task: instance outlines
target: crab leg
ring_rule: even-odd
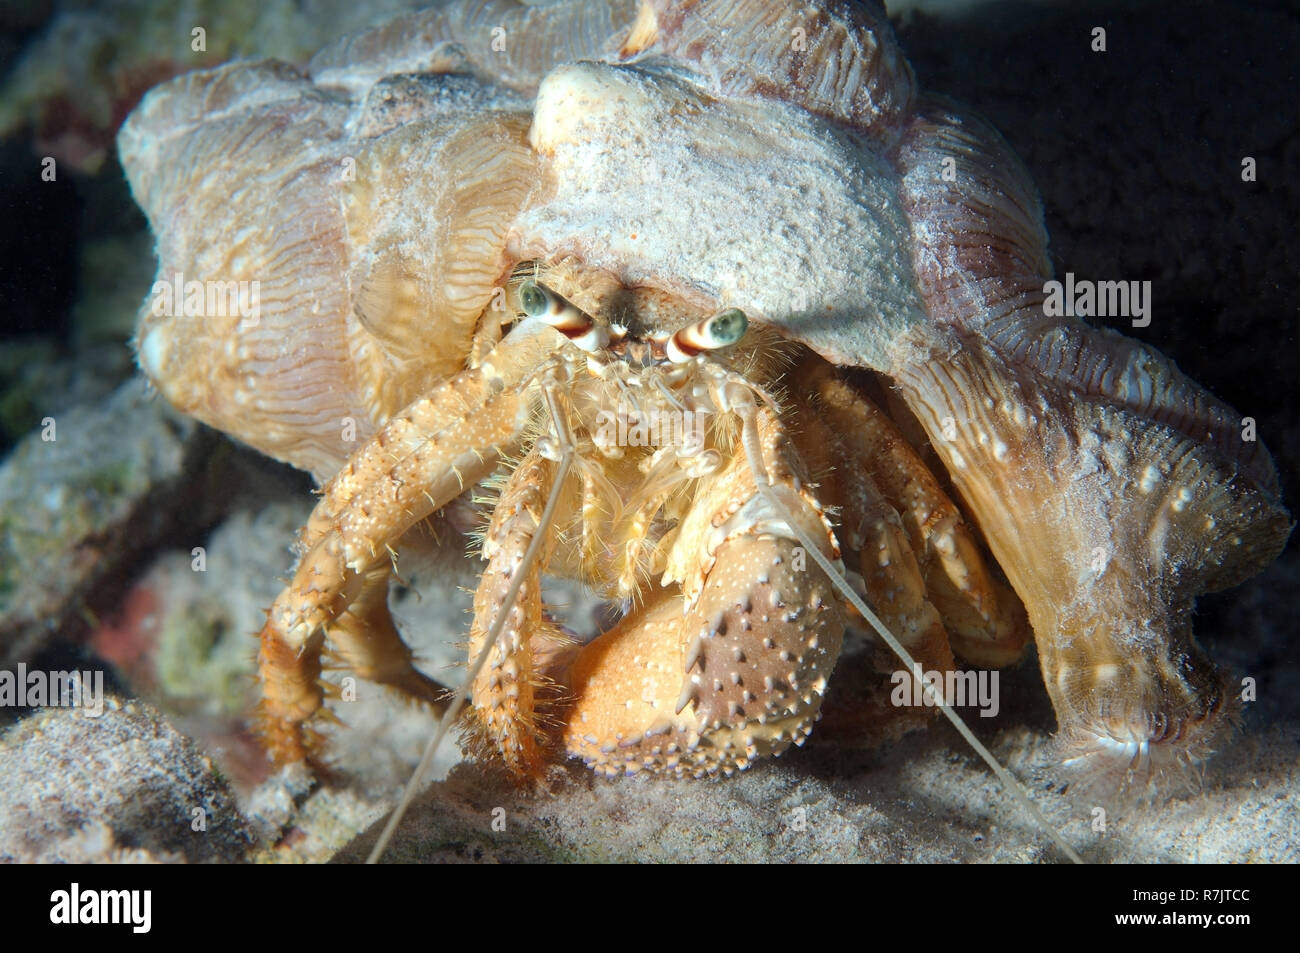
[[[426,703],[439,715],[445,706],[442,700],[447,690],[414,668],[412,651],[402,640],[393,621],[387,602],[389,580],[392,573],[390,566],[382,564],[367,571],[360,594],[327,628],[328,642],[343,663],[359,676],[375,683],[385,685]]]
[[[841,437],[852,460],[866,471],[900,515],[924,577],[929,599],[938,609],[958,655],[976,665],[1000,668],[1019,660],[1031,635],[1023,609],[1013,592],[987,569],[976,541],[962,515],[891,420],[846,383],[824,367],[813,373],[812,387],[818,398],[817,414]]]
[[[823,482],[830,484],[829,498],[841,501],[840,540],[846,550],[858,554],[857,566],[865,584],[866,596],[890,631],[927,670],[949,671],[955,667],[948,636],[939,613],[927,594],[925,581],[909,537],[898,514],[868,474],[861,460],[851,455],[834,433],[816,413],[801,413],[800,449],[811,470],[824,473]]]
[[[257,716],[260,732],[271,751],[301,751],[297,758],[305,757],[313,742],[301,727],[303,722],[319,709],[324,689],[319,681],[327,631],[329,644],[344,664],[358,675],[373,682],[392,687],[441,711],[444,688],[414,668],[411,651],[402,641],[392,619],[387,602],[390,567],[381,564],[359,576],[360,588],[354,599],[346,599],[349,605],[324,628],[310,637],[304,650],[294,654],[283,640],[263,639],[259,660],[264,682],[263,699],[275,699],[278,709],[264,702]]]
[[[504,613],[495,642],[471,687],[476,718],[469,740],[476,746],[501,753],[509,770],[520,775],[536,775],[541,765],[535,699],[539,678],[534,661],[532,636],[544,627],[540,588],[540,569],[549,561],[555,540],[543,538],[543,547],[530,562],[524,558],[538,531],[555,474],[553,463],[533,450],[511,476],[498,501],[484,541],[483,552],[488,561],[475,595],[469,658],[478,658],[495,621]],[[507,604],[514,586],[513,600]]]
[[[260,635],[259,671],[264,686],[258,719],[268,750],[278,762],[302,760],[309,752],[301,725],[321,707],[323,695],[319,680],[323,627],[337,619],[362,592],[365,573],[388,557],[388,543],[493,471],[503,452],[518,440],[530,417],[533,405],[524,386],[557,343],[554,330],[522,324],[478,367],[459,373],[391,419],[322,491],[322,496],[300,537],[302,555],[293,578],[273,604]],[[347,643],[364,658],[355,635]],[[345,640],[356,630],[349,623],[344,626]]]
[[[777,515],[786,515],[794,535],[805,543],[807,551],[839,592],[871,626],[905,666],[913,670],[917,664],[908,651],[845,580],[837,567],[819,547],[815,538],[791,516],[791,510],[777,492],[778,481],[765,466],[759,449],[761,432],[757,407],[751,393],[741,393],[728,402],[743,422],[742,441],[759,494]],[[1053,839],[1066,855],[1076,863],[1083,863],[1078,854],[1045,817],[1013,775],[1000,764],[947,703],[939,697],[937,706],[941,712],[998,777],[1006,789]]]

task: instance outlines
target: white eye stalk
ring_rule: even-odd
[[[529,279],[520,286],[518,294],[521,306],[528,317],[538,320],[558,330],[582,350],[592,354],[604,351],[610,340],[608,330],[597,324],[592,317],[562,296],[535,279]]]
[[[702,352],[715,350],[733,345],[742,339],[748,328],[748,320],[743,311],[731,307],[709,318],[681,329],[672,336],[666,346],[666,352],[670,361],[676,364],[685,363]]]

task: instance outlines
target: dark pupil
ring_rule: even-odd
[[[546,312],[548,306],[545,295],[535,283],[528,283],[521,288],[520,293],[521,302],[525,312],[531,316],[538,316]]]

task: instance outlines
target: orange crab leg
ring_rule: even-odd
[[[877,611],[885,625],[927,670],[950,671],[955,663],[941,615],[928,596],[925,580],[902,520],[859,460],[848,451],[832,429],[816,414],[805,410],[800,416],[799,447],[813,472],[824,473],[822,480],[828,491],[825,497],[838,501],[840,508],[839,538],[845,549],[858,555],[857,566],[865,586],[867,600]]]
[[[923,575],[929,599],[939,611],[957,654],[977,666],[1002,667],[1019,660],[1031,635],[1023,609],[1013,591],[988,570],[974,536],[961,513],[896,426],[883,412],[824,367],[813,373],[812,388],[818,399],[817,415],[841,438],[853,462],[865,470],[900,516]]]
[[[472,746],[501,754],[508,769],[519,775],[536,775],[542,768],[535,697],[539,679],[534,659],[534,634],[544,628],[540,588],[540,569],[548,563],[555,541],[546,539],[538,556],[525,565],[525,555],[539,527],[554,475],[552,463],[533,450],[511,476],[498,501],[484,541],[483,553],[488,561],[475,595],[469,657],[477,659],[498,615],[506,613],[495,642],[472,687],[475,726],[468,737]],[[505,604],[515,582],[519,582],[511,605]]]
[[[319,682],[322,629],[339,618],[362,592],[364,574],[388,557],[388,543],[493,471],[504,451],[516,443],[530,419],[533,404],[525,386],[558,343],[555,332],[545,327],[520,326],[479,367],[463,371],[392,418],[322,491],[322,496],[299,539],[303,553],[293,578],[273,604],[260,635],[259,669],[264,688],[258,719],[268,749],[277,762],[302,760],[309,752],[302,724],[320,709],[323,695]],[[352,628],[345,623],[343,633],[358,648]],[[410,676],[388,673],[399,682]]]

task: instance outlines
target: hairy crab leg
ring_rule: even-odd
[[[431,737],[395,808],[367,858],[367,864],[375,864],[381,858],[402,818],[409,807],[443,740],[458,717],[472,686],[484,669],[490,655],[496,647],[509,618],[509,613],[498,611],[479,650],[474,654],[466,676],[449,701],[437,730]],[[534,565],[547,538],[546,534],[554,519],[561,491],[576,456],[572,441],[564,428],[554,392],[547,386],[543,391],[558,434],[552,455],[558,458],[549,494],[527,546],[513,572],[507,589],[500,601],[500,606],[514,606],[528,572]]]
[[[554,480],[555,464],[533,450],[511,476],[497,503],[482,548],[488,562],[476,591],[469,652],[471,660],[487,650],[487,662],[473,682],[472,693],[475,720],[469,736],[476,748],[500,753],[508,769],[518,775],[536,776],[542,764],[536,715],[536,691],[539,681],[533,650],[532,636],[544,626],[540,586],[541,567],[548,564],[555,540],[548,534],[538,537],[542,514]],[[534,558],[524,561],[534,539],[542,540]],[[489,644],[488,635],[495,627],[500,632]]]
[[[826,497],[840,502],[841,512],[838,536],[846,551],[858,554],[857,563],[870,603],[875,606],[882,620],[927,670],[950,671],[955,665],[947,634],[940,614],[927,595],[925,580],[900,516],[873,481],[860,459],[850,453],[819,416],[801,407],[800,430],[796,441],[805,460],[814,472],[826,472],[823,481],[831,485]]]
[[[283,642],[263,641],[259,659],[265,678],[264,697],[278,701],[280,716],[267,703],[260,706],[254,721],[269,750],[292,748],[307,757],[318,739],[303,724],[314,715],[338,722],[332,712],[320,707],[323,695],[337,693],[319,680],[323,668],[322,655],[332,654],[345,668],[370,681],[393,688],[441,713],[446,689],[414,668],[412,653],[399,636],[387,604],[390,567],[380,564],[357,577],[361,585],[355,597],[341,596],[348,607],[309,640],[306,649],[293,656]]]
[[[929,598],[939,611],[957,654],[973,664],[994,668],[1014,664],[1022,655],[1031,635],[1023,609],[1013,591],[987,569],[976,541],[961,514],[894,423],[873,404],[823,366],[813,373],[812,388],[817,397],[817,413],[844,442],[853,460],[863,466],[901,516],[927,585]]]
[[[326,487],[300,539],[303,553],[291,582],[276,599],[260,634],[259,672],[264,685],[258,718],[269,752],[279,762],[303,760],[310,752],[302,724],[321,708],[323,694],[319,683],[322,628],[336,619],[361,592],[363,574],[387,557],[387,544],[493,470],[503,451],[518,441],[532,414],[532,402],[524,386],[559,342],[551,329],[526,323],[515,330],[479,367],[463,371],[392,418]]]
[[[391,687],[406,695],[424,702],[439,716],[446,707],[442,700],[447,693],[445,688],[416,669],[413,664],[413,654],[398,633],[388,606],[388,586],[392,571],[390,566],[381,564],[367,571],[360,593],[327,628],[327,641],[343,664],[358,676],[375,683]]]

